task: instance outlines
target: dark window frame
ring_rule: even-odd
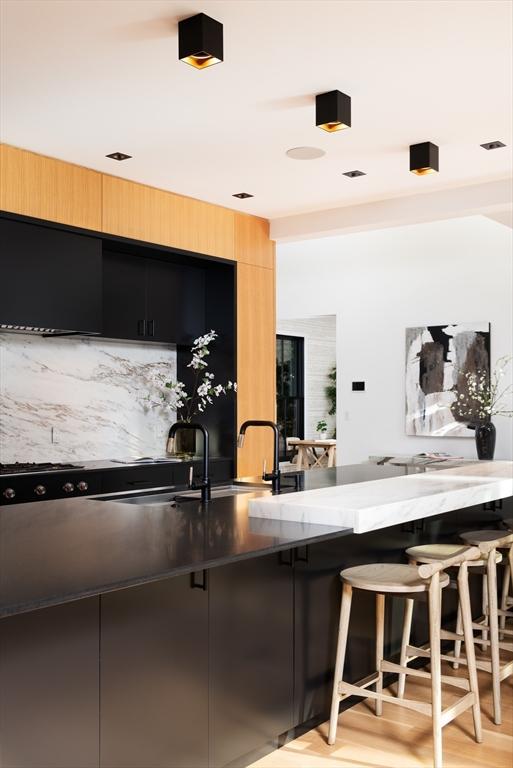
[[[288,461],[294,453],[293,449],[288,451],[286,447],[287,438],[292,437],[304,438],[304,338],[300,336],[295,336],[283,334],[276,334],[276,384],[277,418],[280,434],[280,461]],[[293,346],[292,358],[293,362],[293,370],[288,372],[289,380],[285,374],[283,360],[283,352],[286,341]],[[293,412],[292,425],[288,424],[291,419],[283,418],[283,414],[289,414]],[[291,377],[293,381],[292,389],[295,393],[290,393]]]

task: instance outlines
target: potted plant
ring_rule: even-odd
[[[204,413],[207,408],[214,403],[215,399],[232,391],[237,392],[237,386],[235,382],[229,381],[225,384],[216,384],[214,374],[208,371],[208,363],[207,358],[210,354],[209,345],[219,336],[215,329],[196,339],[191,348],[191,360],[187,367],[194,371],[194,378],[192,388],[189,395],[183,382],[170,380],[162,371],[157,371],[150,377],[154,392],[145,398],[151,407],[157,407],[176,412],[176,418],[181,421],[190,422],[197,416]],[[195,453],[195,432],[191,430],[180,430],[175,437],[174,455],[185,457],[192,457]]]
[[[512,360],[512,356],[504,356],[497,361],[495,369],[490,376],[483,369],[465,373],[466,384],[465,391],[459,394],[452,406],[453,413],[457,416],[462,417],[468,422],[468,429],[475,429],[475,437],[477,453],[480,460],[491,460],[494,456],[496,437],[495,425],[491,422],[494,415],[513,417],[513,411],[506,408],[503,400],[504,396],[512,390],[513,385],[501,386],[502,380],[505,374],[505,369]]]
[[[327,422],[324,420],[320,420],[317,424],[316,430],[318,434],[318,438],[321,440],[326,440],[327,438]]]

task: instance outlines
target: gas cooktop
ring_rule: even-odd
[[[28,462],[13,462],[15,463],[6,464],[0,463],[0,475],[29,473],[40,472],[47,472],[71,469],[80,469],[84,466],[67,463],[58,463],[48,462],[44,463]]]

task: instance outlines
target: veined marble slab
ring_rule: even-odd
[[[468,466],[434,472],[338,486],[279,496],[258,498],[249,502],[249,516],[254,517],[276,518],[280,520],[348,527],[352,528],[355,533],[362,533],[499,499],[513,496],[513,461],[478,463]]]
[[[144,398],[150,393],[155,396],[153,374],[162,372],[171,379],[176,376],[176,348],[93,338],[49,338],[20,334],[0,333],[0,461],[7,463],[18,461],[77,461],[160,455],[164,453],[170,424],[175,420],[175,412],[161,408],[150,408]]]

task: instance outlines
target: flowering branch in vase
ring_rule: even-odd
[[[196,339],[191,348],[191,360],[187,367],[193,369],[195,373],[193,385],[190,396],[187,392],[184,382],[171,380],[162,372],[155,373],[152,377],[152,381],[155,391],[144,398],[150,406],[164,408],[171,411],[176,411],[179,420],[189,422],[197,415],[204,413],[207,408],[214,403],[214,399],[226,394],[230,391],[238,391],[236,382],[229,381],[225,384],[214,384],[215,376],[207,370],[208,366],[209,346],[218,336],[216,330],[212,330]]]
[[[513,390],[513,385],[502,387],[502,380],[505,374],[505,370],[512,360],[512,356],[503,356],[497,362],[494,370],[489,377],[487,371],[479,369],[474,372],[465,373],[466,383],[466,392],[458,395],[456,401],[452,404],[452,409],[455,414],[466,419],[470,425],[490,421],[493,416],[498,415],[513,417],[513,411],[505,407],[504,397]]]

